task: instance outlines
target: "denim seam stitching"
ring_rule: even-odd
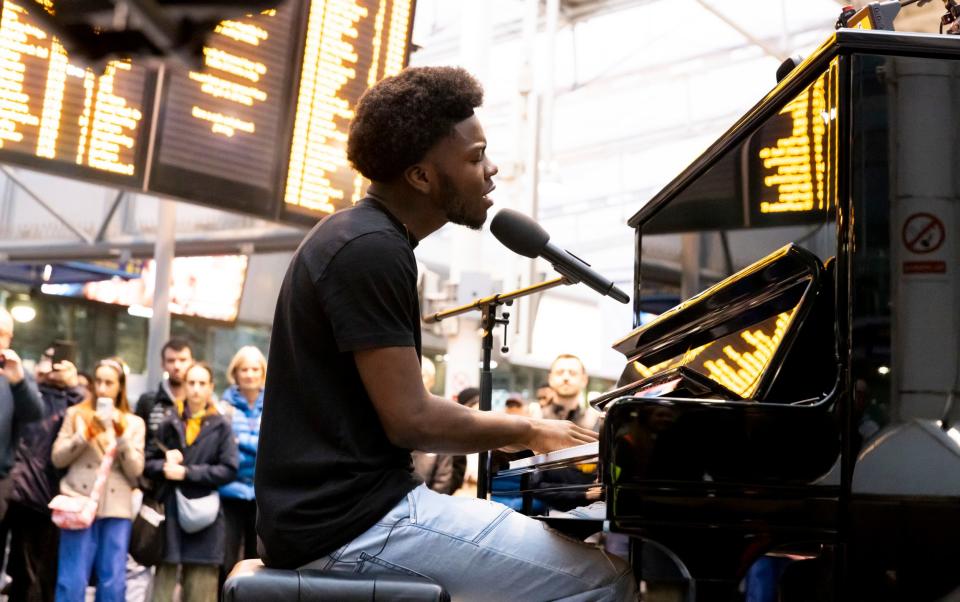
[[[505,508],[486,528],[481,531],[473,541],[475,543],[479,543],[495,528],[506,519],[507,515],[513,511],[508,508]]]
[[[428,576],[398,564],[382,559],[377,556],[373,556],[365,552],[361,552],[360,557],[360,563],[361,565],[368,561],[385,568],[413,576],[417,576],[433,583],[437,583],[436,581]]]

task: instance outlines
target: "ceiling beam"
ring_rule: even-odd
[[[9,180],[45,210],[68,230],[76,236],[82,241],[89,243],[94,242],[91,237],[77,228],[68,220],[54,209],[51,205],[46,202],[25,183],[17,177],[13,170],[4,165],[0,165],[0,172],[4,173]]]
[[[85,261],[116,259],[120,257],[140,259],[152,258],[155,250],[155,240],[131,239],[109,240],[86,244],[70,243],[14,243],[0,244],[0,261],[21,262],[46,262],[76,260]],[[174,243],[177,257],[186,256],[238,254],[257,254],[279,252],[291,252],[297,248],[307,231],[264,232],[255,230],[215,231],[202,236],[180,238]]]
[[[743,37],[752,44],[760,48],[767,54],[777,59],[781,62],[785,60],[788,56],[784,50],[776,48],[747,30],[735,21],[714,7],[705,0],[694,0],[701,6]]]

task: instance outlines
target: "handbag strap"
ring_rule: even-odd
[[[104,488],[115,457],[117,446],[116,440],[113,440],[105,452],[97,472],[96,479],[89,497],[93,502],[98,503],[101,495]]]

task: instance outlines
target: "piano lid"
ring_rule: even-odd
[[[686,169],[658,193],[627,221],[631,227],[638,228],[656,214],[662,206],[684,191],[693,183],[700,180],[719,161],[752,135],[780,110],[782,106],[825,72],[836,57],[853,53],[890,54],[901,56],[960,57],[960,40],[955,36],[872,30],[841,29],[835,32],[812,54],[777,85]],[[775,75],[771,72],[771,82]]]

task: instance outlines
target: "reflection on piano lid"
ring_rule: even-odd
[[[662,397],[686,398],[710,400],[739,401],[743,399],[740,395],[696,370],[683,366],[669,369],[662,372],[622,386],[594,399],[591,403],[595,408],[602,411],[613,400],[624,397],[639,397],[643,398]]]
[[[617,343],[614,348],[627,356],[628,362],[618,382],[624,392],[647,379],[675,368],[684,368],[721,386],[724,392],[733,394],[732,400],[745,399],[764,400],[770,392],[781,365],[799,331],[798,324],[803,324],[824,284],[822,277],[825,269],[816,255],[797,245],[789,244],[636,329]]]

